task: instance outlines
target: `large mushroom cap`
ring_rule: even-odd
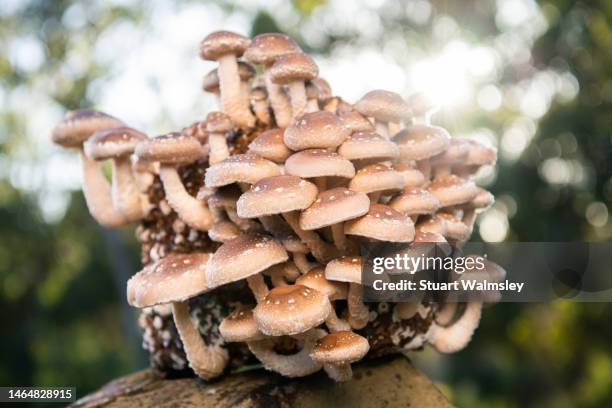
[[[225,133],[229,132],[233,129],[233,125],[231,120],[229,116],[222,112],[210,112],[206,118],[206,131],[213,133]]]
[[[221,245],[210,259],[206,276],[206,282],[208,286],[212,288],[220,286],[224,284],[244,279],[260,272],[275,264],[283,262],[288,259],[287,253],[281,244],[270,237],[262,234],[243,234]]]
[[[84,144],[84,149],[87,156],[93,160],[105,160],[129,155],[133,153],[136,147],[139,142],[147,139],[146,135],[134,129],[127,127],[120,127],[116,128],[103,129],[95,132]]]
[[[226,159],[207,168],[205,175],[205,183],[207,187],[219,187],[234,183],[244,183],[253,184],[265,177],[280,175],[280,168],[273,162],[251,154],[235,154]]]
[[[440,201],[432,194],[426,190],[417,188],[408,190],[391,200],[388,205],[392,208],[407,215],[430,214],[436,212],[440,207]]]
[[[313,204],[301,213],[300,218],[300,227],[305,230],[311,230],[320,228],[362,216],[368,212],[370,201],[365,193],[355,192],[343,187],[338,187],[326,191],[319,194]]]
[[[375,133],[367,132],[358,132],[353,134],[338,148],[338,153],[347,159],[351,160],[374,159],[393,159],[399,157],[400,152],[398,146],[391,141]]]
[[[382,90],[374,90],[365,94],[355,105],[355,109],[362,114],[368,117],[372,117],[383,122],[397,122],[411,117],[411,112],[408,105],[399,94],[393,92]]]
[[[291,335],[302,333],[323,323],[331,311],[331,305],[327,297],[314,289],[299,285],[290,285],[286,286],[273,288],[264,299],[254,309],[254,317],[258,327],[264,334],[272,336]]]
[[[139,160],[147,162],[158,162],[172,164],[178,164],[191,163],[206,157],[207,151],[195,138],[178,133],[168,134],[148,139],[142,141],[136,146],[135,153]]]
[[[296,151],[314,148],[334,148],[340,145],[350,134],[350,130],[344,126],[341,120],[335,115],[329,112],[322,111],[305,114],[284,131],[284,143],[291,149]]]
[[[397,172],[384,164],[373,164],[362,168],[357,173],[354,178],[350,181],[349,186],[350,190],[366,193],[391,191],[396,190],[401,190],[404,185],[404,179],[401,173]]]
[[[330,334],[318,341],[311,354],[312,358],[317,362],[331,364],[346,364],[360,360],[369,352],[369,344],[367,339],[357,334],[350,331],[341,331]]]
[[[318,74],[318,67],[312,58],[307,54],[300,52],[296,52],[278,56],[269,71],[269,74],[273,82],[280,84],[286,84],[295,81],[304,81],[316,78]]]
[[[218,31],[210,34],[204,38],[200,44],[200,55],[202,59],[211,60],[216,60],[225,55],[231,54],[239,57],[242,55],[249,45],[250,41],[249,39],[239,34],[227,31]]]
[[[127,286],[127,298],[130,305],[141,308],[171,302],[178,302],[186,300],[208,290],[205,281],[207,266],[210,257],[209,253],[192,253],[190,254],[171,254],[151,265],[146,267],[129,280]]]
[[[263,158],[279,163],[284,162],[292,153],[283,141],[284,129],[274,128],[263,132],[252,141],[249,145],[249,151]]]
[[[239,216],[245,218],[253,218],[266,215],[279,214],[307,208],[315,199],[318,191],[315,185],[298,177],[289,175],[281,175],[263,179],[259,181],[253,186],[251,190],[243,194],[237,202],[237,211]]]
[[[78,147],[94,133],[100,130],[110,128],[115,128],[125,126],[120,120],[102,112],[86,109],[79,109],[81,110],[68,111],[61,122],[53,129],[52,138],[53,142],[64,147]]]
[[[226,342],[237,342],[254,341],[266,338],[259,330],[253,317],[253,310],[249,307],[241,307],[234,311],[223,320],[219,326],[219,331]]]
[[[254,37],[244,54],[244,59],[253,64],[269,65],[273,63],[278,56],[289,53],[298,52],[300,51],[299,46],[289,37],[285,35],[276,33],[270,33],[266,34],[261,34]]]
[[[474,199],[479,192],[478,188],[473,181],[464,179],[452,174],[443,177],[437,178],[429,185],[428,189],[440,202],[442,207],[446,207],[466,203]]]
[[[414,125],[400,131],[393,139],[399,147],[400,151],[400,158],[407,160],[424,160],[439,154],[443,152],[449,146],[451,138],[447,131],[440,127],[420,125]]]
[[[414,238],[414,226],[412,220],[407,216],[385,205],[379,204],[374,204],[370,206],[369,213],[360,218],[349,221],[345,224],[344,230],[346,234],[362,236],[382,241],[395,242],[411,242]]]
[[[331,300],[342,299],[346,299],[348,291],[347,285],[339,282],[326,279],[325,272],[325,267],[321,266],[317,266],[298,278],[295,283],[301,285],[314,289],[326,296]]]
[[[343,257],[332,260],[327,265],[325,269],[325,275],[327,279],[335,281],[353,283],[361,283],[362,281],[361,277],[363,264],[362,258],[358,256],[343,256]]]
[[[338,154],[324,149],[309,149],[291,155],[285,162],[285,173],[305,178],[322,177],[337,177],[352,178],[355,174],[355,168],[351,162]]]

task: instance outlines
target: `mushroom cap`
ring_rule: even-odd
[[[411,95],[407,99],[407,103],[411,110],[414,116],[423,116],[431,114],[437,111],[438,107],[431,98],[424,94],[419,92]]]
[[[438,234],[446,237],[447,233],[447,224],[446,220],[440,217],[436,213],[423,219],[419,219],[418,223],[415,227],[416,233],[423,232],[428,232]]]
[[[379,204],[373,204],[365,216],[346,222],[344,226],[344,230],[346,234],[362,236],[382,241],[395,242],[411,242],[414,238],[415,231],[413,222],[409,217],[385,205]]]
[[[364,167],[358,171],[354,178],[349,182],[349,188],[354,191],[369,193],[383,191],[401,190],[404,185],[404,179],[401,173],[397,172],[384,164],[373,164]]]
[[[494,164],[497,159],[497,149],[490,146],[486,146],[483,144],[473,140],[468,140],[469,146],[469,152],[464,162],[460,164],[467,166],[478,166]]]
[[[158,162],[172,164],[179,164],[190,163],[206,157],[207,151],[195,138],[177,133],[168,134],[147,139],[142,141],[136,146],[135,153],[139,160],[146,162]]]
[[[360,256],[343,256],[343,257],[332,260],[327,265],[325,269],[325,275],[328,280],[361,284],[362,280],[362,273],[363,261]]]
[[[239,188],[235,185],[229,185],[216,189],[208,198],[208,205],[212,208],[236,208],[236,203],[242,193]]]
[[[352,191],[343,187],[338,187],[320,193],[312,205],[303,211],[300,216],[300,227],[305,230],[312,230],[320,228],[359,217],[367,213],[369,209],[370,201],[365,193]]]
[[[219,69],[215,68],[205,75],[202,82],[202,89],[207,92],[215,93],[219,92],[220,88],[219,78],[218,74],[218,70]],[[252,65],[242,61],[238,61],[238,66],[239,76],[242,81],[246,82],[255,76],[256,72],[255,68]]]
[[[247,234],[245,233],[221,245],[211,257],[206,274],[206,284],[211,288],[217,287],[232,282],[247,278],[260,272],[277,263],[285,262],[288,258],[287,252],[279,242],[264,234]]]
[[[325,267],[321,266],[317,266],[298,278],[295,283],[301,285],[314,289],[326,296],[331,300],[346,299],[348,292],[348,288],[346,284],[336,281],[331,281],[325,278]]]
[[[338,154],[334,152],[330,152],[324,149],[309,149],[295,153],[288,158],[285,163],[285,173],[305,178],[322,177],[337,177],[352,178],[355,174],[355,168],[351,162]]]
[[[455,240],[463,241],[469,239],[471,232],[470,227],[463,223],[460,218],[453,214],[442,212],[436,214],[438,218],[443,219],[446,223],[446,234],[442,234],[446,237]]]
[[[365,94],[355,105],[355,109],[362,114],[368,117],[372,117],[379,121],[386,122],[397,122],[411,117],[411,112],[408,105],[399,94],[393,92],[382,90],[374,90]]]
[[[300,51],[299,47],[295,41],[286,35],[276,33],[259,34],[253,38],[249,46],[244,53],[244,59],[253,64],[269,65],[273,63],[277,57],[281,55]]]
[[[340,145],[350,134],[350,130],[344,126],[342,122],[337,116],[332,113],[324,111],[317,111],[319,112],[306,113],[285,130],[284,137],[285,144],[291,149],[296,151],[314,148],[334,148]]]
[[[85,141],[84,146],[85,153],[91,160],[104,160],[131,155],[139,142],[148,139],[145,134],[129,127],[118,127],[99,130],[92,134],[90,138]]]
[[[428,189],[440,202],[442,207],[446,207],[466,203],[474,199],[479,192],[478,188],[473,181],[464,179],[452,174],[434,179],[432,183],[429,185]]]
[[[277,57],[269,70],[269,74],[272,81],[279,84],[286,84],[295,81],[302,81],[311,80],[317,77],[318,73],[318,67],[314,60],[309,55],[302,52],[293,52],[295,53],[284,54]]]
[[[273,288],[267,295],[255,308],[253,314],[259,330],[265,334],[270,336],[293,335],[302,333],[323,323],[330,313],[332,308],[328,298],[317,290],[300,285],[289,285]]]
[[[483,210],[488,208],[494,203],[495,199],[493,194],[486,190],[482,188],[478,187],[478,193],[471,202],[470,205],[475,208]]]
[[[207,187],[218,187],[238,182],[253,184],[265,177],[277,176],[281,174],[280,168],[273,162],[251,154],[235,154],[226,159],[207,168],[205,175],[205,183]]]
[[[410,190],[416,187],[421,186],[426,182],[425,176],[422,172],[415,168],[414,162],[408,161],[402,161],[402,162],[394,164],[394,169],[403,175],[404,181],[404,190]]]
[[[392,208],[407,215],[430,214],[436,212],[440,207],[440,201],[432,194],[426,190],[415,188],[404,192],[391,200],[388,205]]]
[[[246,50],[250,43],[249,39],[239,34],[227,31],[218,31],[210,34],[203,39],[200,44],[200,58],[207,60],[216,60],[225,55],[231,54],[240,57]]]
[[[438,233],[434,232],[424,231],[421,228],[416,228],[414,243],[448,243],[444,236]]]
[[[213,241],[223,243],[227,242],[235,238],[242,233],[241,232],[240,228],[229,220],[225,220],[214,223],[208,232],[209,238]]]
[[[283,163],[292,153],[290,149],[283,142],[284,129],[278,128],[274,128],[263,132],[254,139],[249,145],[249,151],[266,159],[279,163]]]
[[[62,120],[52,131],[52,141],[57,144],[64,147],[78,147],[94,133],[100,130],[110,128],[116,128],[125,126],[120,120],[102,112],[86,109],[80,109],[67,112]]]
[[[289,175],[280,175],[262,179],[252,186],[251,190],[241,195],[237,203],[237,212],[240,217],[245,218],[253,218],[266,215],[279,214],[306,208],[315,200],[318,191],[315,185],[298,177]]]
[[[372,123],[364,116],[358,112],[353,110],[348,110],[339,112],[338,115],[346,127],[350,129],[353,132],[371,132],[375,129]]]
[[[332,90],[330,84],[323,78],[318,77],[308,81],[318,89],[319,98],[323,99],[330,98],[332,95]]]
[[[206,118],[206,131],[212,133],[225,133],[229,132],[233,129],[233,125],[231,120],[229,116],[222,112],[210,112]]]
[[[189,254],[171,254],[148,266],[130,278],[127,284],[127,298],[130,305],[141,308],[166,303],[184,301],[208,290],[204,277],[205,277],[210,254],[206,253],[191,253]]]
[[[265,337],[259,330],[253,317],[253,309],[250,307],[241,307],[235,310],[222,321],[219,326],[219,331],[225,341],[230,342],[241,342],[261,340]]]
[[[333,364],[348,364],[362,359],[368,352],[370,347],[367,339],[351,331],[341,331],[329,334],[317,342],[311,354],[312,359],[320,363]]]
[[[451,138],[447,131],[440,127],[420,125],[413,125],[404,129],[394,136],[393,139],[399,147],[400,151],[400,158],[407,160],[423,160],[437,155],[443,152],[449,146]]]
[[[463,163],[467,157],[469,152],[469,143],[466,143],[467,139],[457,138],[451,137],[449,145],[446,150],[442,153],[436,156],[431,159],[433,165],[448,165],[450,166],[456,164]]]
[[[340,145],[338,153],[347,159],[351,160],[372,159],[393,159],[399,157],[400,151],[398,146],[393,142],[375,133],[369,132],[360,132],[354,133]]]

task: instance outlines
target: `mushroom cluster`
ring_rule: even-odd
[[[143,269],[127,281],[128,304],[143,309],[144,345],[151,352],[153,364],[163,371],[180,371],[190,367],[200,378],[211,379],[256,357],[266,368],[287,376],[304,376],[323,369],[337,382],[351,379],[351,363],[366,357],[431,345],[441,352],[453,352],[465,346],[479,322],[482,302],[436,304],[429,302],[367,303],[363,301],[361,244],[368,242],[411,242],[460,243],[469,239],[477,214],[493,204],[493,195],[475,184],[473,177],[480,167],[495,164],[497,150],[469,139],[451,137],[446,130],[429,123],[435,108],[423,95],[416,94],[406,99],[390,91],[373,90],[353,104],[333,95],[329,84],[319,76],[317,64],[289,37],[279,34],[261,34],[252,39],[224,30],[210,34],[200,43],[200,57],[218,63],[218,67],[204,77],[203,89],[217,96],[221,109],[177,132],[151,138],[109,115],[91,110],[70,111],[51,134],[55,143],[80,150],[83,165],[84,193],[91,215],[103,226],[116,228],[138,222],[137,235],[142,244]],[[112,161],[112,179],[109,183],[101,170],[103,161]],[[498,267],[488,264],[488,278],[504,278]]]

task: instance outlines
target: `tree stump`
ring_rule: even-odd
[[[354,376],[351,381],[344,383],[335,383],[322,371],[309,377],[294,379],[285,377],[260,369],[224,376],[218,380],[206,383],[195,378],[171,379],[160,379],[149,369],[114,380],[95,392],[74,403],[73,407],[171,407],[263,407],[267,408],[286,407],[322,407],[332,405],[336,407],[443,407],[453,407],[428,378],[421,373],[404,356],[392,356],[368,361],[353,366]]]

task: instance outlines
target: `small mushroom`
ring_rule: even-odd
[[[428,186],[428,191],[436,197],[440,201],[441,207],[449,207],[467,203],[474,199],[479,192],[478,188],[473,181],[463,179],[455,175],[451,174],[450,175],[438,178],[437,178]]]
[[[328,151],[324,149],[309,149],[295,153],[288,158],[285,163],[285,173],[305,178],[312,178],[320,191],[326,190],[326,177],[340,177],[349,179],[355,176],[355,168],[351,162],[336,153]]]
[[[241,230],[237,225],[232,222],[228,220],[221,220],[214,223],[208,232],[210,239],[216,242],[224,243],[229,241],[237,237],[241,234]]]
[[[210,60],[216,60],[219,64],[218,72],[222,104],[224,112],[229,116],[236,125],[242,128],[247,127],[253,127],[255,120],[248,106],[248,100],[241,95],[241,85],[237,58],[241,56],[250,44],[249,39],[241,35],[226,31],[218,31],[208,35],[200,44],[200,55],[203,59]]]
[[[252,141],[249,145],[249,152],[257,155],[263,158],[279,163],[284,163],[287,158],[292,154],[291,150],[284,144],[283,139],[284,129],[275,128],[263,132]]]
[[[429,125],[431,122],[431,116],[438,110],[438,106],[426,95],[422,93],[415,93],[407,98],[407,103],[413,115],[412,119],[412,123],[416,125]]]
[[[295,151],[310,149],[320,149],[335,148],[344,142],[346,138],[350,135],[350,130],[344,126],[341,120],[335,115],[331,113],[322,111],[305,114],[293,124],[286,129],[284,135],[284,143],[291,149]]]
[[[473,333],[478,326],[481,317],[482,307],[482,303],[473,301],[465,304],[464,310],[456,320],[444,326],[434,324],[429,335],[429,341],[438,352],[445,353],[452,353],[463,349],[470,341]],[[457,308],[461,304],[455,304]]]
[[[350,331],[339,331],[328,335],[317,342],[311,355],[313,360],[324,364],[324,368],[331,379],[340,382],[351,380],[352,376],[351,363],[361,360],[368,352],[370,347],[367,339],[357,334]]]
[[[464,162],[468,155],[469,151],[469,147],[466,139],[455,138],[451,138],[448,148],[442,153],[432,158],[431,161],[432,172],[434,178],[438,178],[450,175],[453,167]]]
[[[411,242],[414,238],[414,225],[411,219],[407,216],[385,205],[379,204],[372,204],[367,214],[359,218],[351,220],[345,223],[344,229],[346,234],[361,236],[377,240],[391,242]]]
[[[426,190],[417,188],[406,191],[392,199],[388,204],[392,208],[411,217],[415,222],[420,214],[421,215],[434,214],[440,207],[440,201],[432,194]]]
[[[206,150],[195,138],[182,135],[177,132],[142,141],[137,145],[135,153],[139,160],[150,162],[160,162],[159,174],[166,194],[166,199],[171,207],[187,225],[196,229],[206,231],[212,226],[213,217],[205,202],[190,195],[185,188],[177,170],[177,166],[205,158]]]
[[[419,169],[429,179],[431,171],[429,159],[444,152],[450,144],[451,138],[447,131],[440,127],[420,125],[413,125],[404,129],[395,135],[393,139],[397,144],[400,150],[400,159],[405,160],[415,160]]]
[[[362,258],[357,256],[346,256],[330,261],[325,268],[325,275],[328,280],[333,281],[345,282],[349,283],[349,290],[347,295],[348,313],[348,320],[350,325],[355,329],[361,329],[366,326],[369,318],[369,309],[363,302],[363,288],[361,284],[362,264]]]
[[[234,183],[241,183],[254,184],[258,181],[266,177],[276,176],[281,174],[280,168],[275,163],[252,154],[235,154],[223,161],[210,166],[206,169],[205,178],[205,185],[210,188],[220,187]]]
[[[396,123],[411,117],[411,112],[407,103],[403,100],[401,96],[393,92],[381,90],[374,90],[365,94],[355,105],[356,110],[365,116],[374,118],[376,131],[381,135],[387,138],[391,136],[389,130],[389,123]]]
[[[272,121],[270,116],[268,96],[267,90],[263,86],[259,86],[252,89],[250,95],[252,107],[256,117],[259,121],[265,125],[270,125]]]
[[[375,129],[371,122],[364,116],[358,112],[354,110],[347,110],[338,113],[339,117],[347,128],[353,133],[364,132],[374,132]]]
[[[349,183],[349,188],[354,191],[361,192],[369,194],[371,203],[377,203],[381,195],[403,189],[404,183],[404,179],[401,173],[396,171],[384,164],[372,164],[360,169],[355,176]]]
[[[368,165],[368,161],[378,161],[395,159],[399,157],[399,149],[397,145],[391,141],[375,133],[360,131],[352,134],[338,149],[338,153],[347,159],[353,161],[357,161]]]
[[[206,122],[206,131],[209,133],[208,142],[210,150],[209,153],[209,164],[212,165],[221,162],[229,157],[229,152],[226,139],[226,134],[233,130],[233,125],[229,117],[221,112],[212,112],[207,115]]]
[[[263,339],[267,336],[260,332],[253,317],[253,311],[252,307],[242,306],[235,310],[223,320],[219,326],[219,331],[226,342],[249,342]]]
[[[292,114],[293,119],[300,117],[305,111],[307,99],[306,94],[305,81],[315,79],[318,74],[318,67],[312,58],[307,54],[300,52],[279,55],[273,64],[270,68],[268,74],[273,82],[282,85],[287,85],[291,102]]]

